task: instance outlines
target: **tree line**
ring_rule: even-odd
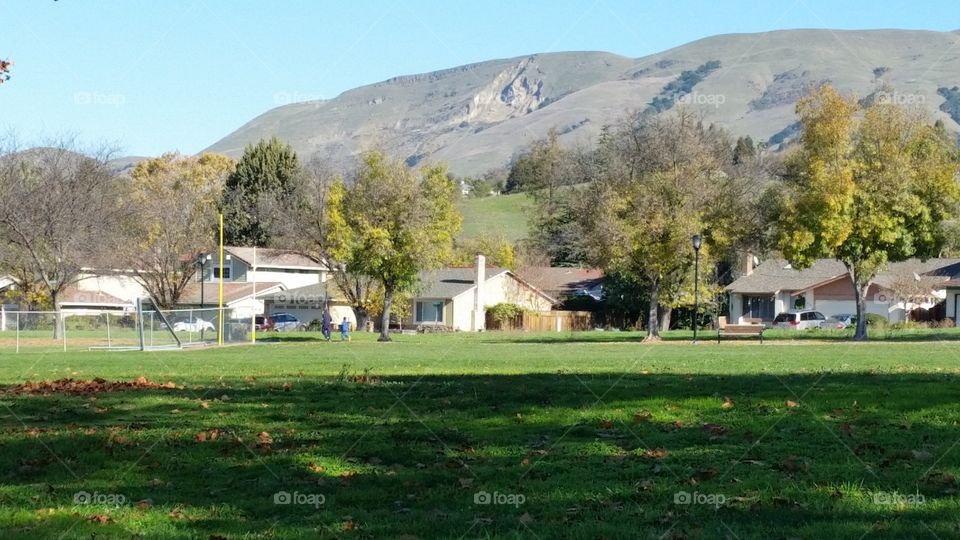
[[[337,171],[317,157],[304,164],[290,146],[274,138],[248,146],[237,162],[215,153],[192,156],[168,154],[140,162],[126,173],[112,170],[109,149],[79,152],[72,141],[62,140],[25,151],[9,140],[0,149],[0,242],[0,271],[17,279],[19,302],[57,309],[59,297],[87,271],[117,270],[132,275],[164,307],[174,306],[197,271],[196,258],[213,247],[218,213],[224,214],[226,244],[291,249],[333,266],[331,277],[362,323],[379,315],[382,339],[387,340],[391,311],[406,308],[420,271],[446,264],[469,265],[477,252],[486,254],[493,264],[513,268],[527,264],[588,265],[604,268],[606,304],[626,320],[642,320],[651,340],[669,325],[673,309],[690,307],[694,290],[692,235],[702,236],[700,289],[706,310],[720,309],[722,286],[731,281],[739,253],[780,253],[799,269],[824,256],[845,263],[856,289],[859,316],[865,311],[865,294],[877,272],[891,261],[934,256],[957,248],[958,150],[942,123],[931,124],[922,113],[888,102],[863,104],[825,85],[797,103],[800,139],[777,156],[746,137],[736,138],[681,107],[659,115],[633,113],[604,128],[594,148],[564,148],[556,131],[516,158],[505,181],[508,190],[528,192],[532,198],[529,241],[517,246],[497,237],[455,241],[462,221],[454,203],[460,192],[454,178],[439,164],[415,168],[375,150],[363,153],[347,171]],[[866,337],[865,316],[858,317],[857,338]]]
[[[692,305],[694,251],[690,237],[701,234],[701,290],[707,290],[705,307],[719,300],[722,286],[731,282],[741,253],[780,254],[799,270],[811,266],[817,258],[834,258],[844,263],[852,279],[858,318],[855,339],[866,339],[866,293],[876,274],[891,262],[957,252],[958,166],[960,159],[956,144],[941,122],[931,123],[923,112],[891,103],[861,103],[826,84],[799,101],[796,107],[801,136],[782,153],[774,156],[745,136],[736,140],[722,128],[704,125],[696,115],[683,108],[659,115],[635,113],[604,129],[594,149],[563,149],[555,131],[515,160],[506,184],[510,190],[528,192],[536,204],[530,223],[531,241],[558,265],[600,265],[608,274],[607,295],[613,309],[620,309],[645,322],[648,339],[657,339],[673,308]]]
[[[116,272],[132,276],[164,308],[174,307],[197,272],[197,258],[214,247],[220,212],[225,218],[225,242],[229,245],[271,247],[298,251],[332,267],[331,278],[356,311],[361,325],[373,311],[381,316],[381,339],[389,340],[389,321],[395,303],[413,290],[419,271],[441,265],[454,257],[453,240],[460,228],[460,217],[455,207],[456,183],[441,165],[414,169],[377,151],[365,152],[352,169],[340,175],[318,160],[302,165],[290,146],[274,138],[247,147],[238,163],[217,153],[187,156],[172,153],[140,162],[128,172],[118,173],[111,168],[109,148],[80,152],[72,140],[53,141],[45,146],[22,151],[9,139],[0,151],[0,239],[6,247],[0,254],[0,273],[12,275],[17,282],[14,299],[29,307],[58,309],[63,294],[86,274]]]

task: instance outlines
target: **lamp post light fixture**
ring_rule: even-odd
[[[698,321],[697,321],[699,298],[699,292],[698,288],[699,280],[699,252],[702,245],[702,238],[700,234],[694,234],[691,239],[693,248],[695,253],[695,272],[694,295],[693,329],[693,344],[697,344],[697,339]]]

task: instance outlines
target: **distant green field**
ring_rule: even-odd
[[[510,240],[517,240],[528,236],[526,207],[531,203],[526,193],[476,199],[465,199],[460,202],[459,207],[463,216],[463,229],[460,236],[467,238],[474,238],[484,233],[501,235]]]
[[[957,330],[892,334],[870,344],[808,339],[689,344],[689,332],[669,332],[663,344],[644,344],[639,332],[588,332],[573,334],[500,333],[398,336],[394,344],[375,343],[375,335],[358,333],[352,343],[324,343],[313,333],[284,333],[281,343],[174,352],[0,354],[0,471],[0,538],[286,539],[291,538],[508,538],[512,539],[681,538],[956,538],[960,468]],[[132,381],[142,376],[165,386],[89,393],[62,391],[23,395],[7,385],[64,378]]]

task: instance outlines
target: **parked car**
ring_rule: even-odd
[[[830,317],[821,323],[820,327],[823,329],[843,329],[856,325],[856,316],[851,314],[838,314]]]
[[[259,315],[255,317],[255,330],[260,331],[271,331],[275,329],[273,318],[265,316]]]
[[[275,313],[268,317],[272,320],[273,326],[272,330],[279,331],[286,331],[301,330],[305,328],[305,325],[299,321],[300,320],[293,315],[288,313]]]
[[[819,329],[826,318],[822,313],[811,310],[803,310],[805,311],[788,312],[784,312],[777,315],[773,322],[773,327],[801,330],[814,329]]]
[[[210,331],[214,330],[214,326],[212,322],[197,318],[193,321],[187,320],[176,321],[173,325],[174,332],[193,332]]]

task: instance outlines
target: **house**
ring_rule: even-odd
[[[410,313],[403,321],[404,326],[442,326],[461,331],[479,331],[485,329],[485,308],[500,303],[513,303],[533,311],[549,312],[557,300],[507,269],[497,268],[486,268],[484,255],[478,255],[475,268],[447,268],[420,273],[420,287],[412,302]]]
[[[288,250],[264,248],[224,246],[224,267],[222,271],[224,282],[274,282],[282,284],[284,288],[291,289],[322,282],[326,280],[328,270],[326,265],[300,253]],[[221,270],[219,263],[219,253],[215,250],[202,256],[203,262],[202,281],[219,281]],[[202,279],[198,274],[198,282]]]
[[[589,297],[596,301],[602,301],[604,272],[600,269],[594,268],[566,267],[529,267],[516,272],[521,278],[561,303],[580,297]]]
[[[247,319],[264,312],[264,304],[262,298],[285,289],[283,284],[278,282],[225,282],[223,284],[223,304],[226,311],[226,319]],[[177,310],[194,309],[212,309],[218,307],[219,297],[219,282],[206,282],[190,283],[183,291],[176,307]]]
[[[283,249],[224,246],[223,268],[220,267],[219,252],[215,250],[201,255],[197,262],[203,271],[198,271],[196,280],[185,288],[177,305],[177,309],[196,309],[202,305],[207,308],[216,307],[218,302],[220,276],[223,275],[224,291],[224,307],[229,309],[228,318],[245,318],[264,313],[264,298],[277,292],[321,283],[328,278],[328,269],[326,265],[297,252]]]
[[[725,288],[729,296],[729,316],[734,322],[753,317],[770,323],[778,313],[806,309],[817,310],[827,316],[856,313],[856,304],[852,280],[845,266],[835,259],[818,259],[811,267],[801,270],[794,269],[785,259],[772,259],[765,261],[754,268],[751,255],[745,265],[742,276]],[[893,322],[905,320],[911,311],[929,309],[937,305],[944,297],[945,284],[951,278],[945,270],[960,263],[957,259],[930,259],[926,261],[913,259],[891,264],[877,275],[867,293],[866,312],[879,315]]]
[[[332,280],[328,280],[323,283],[314,284],[292,289],[279,291],[259,296],[264,305],[264,314],[269,315],[282,312],[291,314],[304,324],[309,324],[313,321],[322,318],[324,307],[329,307],[332,319],[335,324],[347,318],[353,328],[357,328],[357,319],[354,311],[344,296],[334,284]]]

